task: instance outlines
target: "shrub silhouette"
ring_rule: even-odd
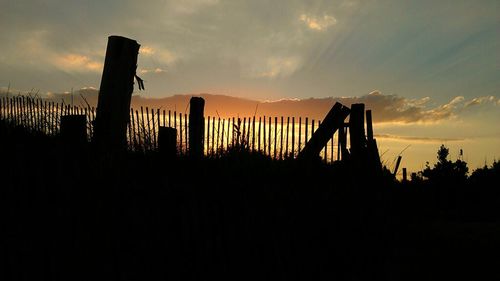
[[[423,177],[427,178],[431,183],[442,184],[461,184],[465,183],[467,179],[468,169],[466,162],[458,159],[454,162],[448,159],[449,154],[449,150],[443,143],[438,150],[437,153],[438,162],[434,166],[432,169],[427,161],[426,168],[422,172]]]
[[[495,160],[491,166],[492,167],[488,167],[486,164],[483,168],[479,168],[475,170],[474,170],[469,179],[470,183],[479,186],[489,186],[500,181],[500,162],[499,162]]]

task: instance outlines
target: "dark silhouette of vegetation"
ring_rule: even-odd
[[[473,185],[477,185],[481,186],[486,185],[491,182],[496,183],[500,183],[500,162],[499,162],[495,160],[491,166],[489,166],[485,165],[483,168],[479,168],[473,171],[473,172],[469,178],[469,180]]]
[[[422,175],[426,178],[431,182],[439,184],[446,184],[451,185],[462,184],[466,183],[468,171],[467,163],[459,159],[454,162],[448,159],[449,153],[449,149],[442,144],[437,153],[437,157],[438,161],[432,169],[427,161],[426,168],[422,171]]]

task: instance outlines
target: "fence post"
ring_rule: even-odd
[[[301,117],[299,117],[298,134],[298,141],[297,154],[300,153],[301,149],[301,141],[302,133],[301,135],[302,129],[302,121]]]
[[[220,138],[220,131],[221,119],[219,116],[218,118],[217,130],[216,147],[216,155],[219,156],[218,154],[220,150],[219,142]]]
[[[283,134],[284,136],[283,129],[283,124],[284,120],[282,115],[281,117],[280,124],[281,129],[280,127],[280,148],[279,159],[282,160],[283,158]]]
[[[184,115],[184,121],[185,119],[184,126],[184,131],[185,149],[185,154],[188,154],[189,149],[188,136],[188,117],[186,113]]]
[[[158,137],[158,151],[168,159],[172,159],[176,157],[177,153],[177,131],[175,128],[159,126]]]
[[[289,149],[288,151],[289,143],[289,128],[290,122],[290,118],[288,115],[287,120],[286,131],[285,154],[285,158],[288,158],[289,156]]]
[[[94,142],[102,149],[122,150],[126,148],[127,141],[126,137],[127,125],[130,118],[129,113],[134,81],[137,65],[137,61],[140,45],[134,40],[118,36],[109,36],[103,72],[99,91],[97,112],[95,121]]]
[[[269,156],[273,155],[271,153],[271,138],[272,126],[271,128],[272,124],[272,119],[270,116],[268,119],[268,125],[269,123],[268,128],[268,154]]]
[[[263,154],[266,155],[266,116],[263,116],[263,139],[262,137],[263,143]]]
[[[250,151],[250,138],[251,126],[250,128],[251,124],[251,119],[252,118],[248,117],[247,133],[247,137],[246,138],[248,142],[248,148]]]
[[[369,142],[373,140],[373,133],[372,116],[372,111],[370,110],[366,110],[366,117],[367,141]]]
[[[233,116],[232,121],[232,132],[231,145],[234,149],[235,141],[235,129],[234,131],[235,126],[237,126],[236,122],[235,124],[235,119]],[[239,121],[239,118],[238,119]],[[238,129],[239,131],[239,128]]]
[[[274,158],[276,161],[277,153],[277,122],[278,118],[276,117],[275,118],[274,136]]]
[[[382,166],[380,160],[380,158],[377,145],[376,140],[373,136],[372,114],[372,110],[367,110],[366,113],[367,138],[367,147],[369,160],[371,167],[375,171],[380,171],[382,170]]]
[[[212,134],[211,143],[212,143],[211,145],[212,151],[211,150],[212,157],[215,153],[215,116],[213,116],[212,119]]]
[[[143,142],[141,138],[142,137],[141,132],[141,126],[139,120],[139,115],[138,110],[135,110],[136,120],[138,129],[137,132],[138,141],[139,147],[141,150],[142,152],[143,148],[142,143]],[[142,107],[141,108],[142,110]]]
[[[137,148],[137,142],[136,135],[135,124],[134,111],[132,107],[130,110],[130,117],[131,115],[130,121],[132,129],[132,134],[133,146],[134,152]],[[87,113],[87,108],[86,111]]]
[[[152,132],[153,136],[152,137],[152,150],[156,149],[157,144],[156,141],[155,119],[155,115],[153,108],[150,109],[151,114]],[[148,123],[149,125],[149,122]]]
[[[182,156],[183,152],[183,125],[182,121],[183,117],[182,113],[179,113],[179,146],[179,152]]]
[[[225,125],[225,120],[226,119],[222,118],[222,122],[221,135],[221,139],[220,152],[221,154],[224,150],[224,141]]]
[[[226,148],[229,149],[230,145],[230,138],[231,122],[231,118],[228,118],[228,124],[227,128],[228,126],[226,141]]]
[[[210,149],[210,120],[211,120],[210,116],[208,116],[207,121],[207,133],[206,137],[207,149],[207,155],[209,155]]]
[[[292,128],[291,145],[291,158],[293,159],[295,156],[295,151],[294,153],[295,147],[295,117],[292,117]]]
[[[200,97],[192,97],[190,100],[189,125],[189,156],[199,158],[203,157],[204,139],[204,110],[205,100]]]
[[[258,126],[258,131],[257,135],[258,141],[257,151],[260,152],[261,148],[261,117],[259,117]]]
[[[351,104],[351,112],[349,122],[350,145],[351,155],[353,160],[360,163],[362,162],[361,156],[365,155],[366,149],[366,141],[364,125],[364,114],[365,116],[364,104],[360,103],[361,104]]]
[[[148,146],[148,150],[152,150],[153,142],[153,140],[151,136],[151,127],[149,113],[149,109],[146,105],[145,110],[146,114],[147,128],[147,134]],[[144,116],[143,117],[144,119]]]

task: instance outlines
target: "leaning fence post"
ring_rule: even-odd
[[[109,36],[103,72],[99,92],[97,112],[95,121],[94,142],[102,149],[106,149],[121,150],[126,148],[127,141],[126,137],[127,127],[130,118],[129,113],[134,81],[137,65],[137,61],[140,45],[134,40],[119,36]]]
[[[396,176],[401,162],[402,157],[400,154],[397,159],[396,164],[394,168],[393,174],[394,178]]]
[[[335,133],[337,130],[342,128],[344,123],[345,118],[349,115],[350,109],[346,107],[339,103],[336,103],[331,109],[326,116],[321,124],[315,132],[314,129],[314,124],[313,126],[311,139],[308,141],[306,143],[303,150],[299,153],[298,158],[307,159],[312,159],[318,157],[321,151],[326,145],[331,135]]]

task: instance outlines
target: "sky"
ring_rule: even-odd
[[[210,93],[228,95],[260,101],[348,98],[368,101],[367,106],[385,105],[379,112],[379,134],[387,137],[381,145],[389,162],[410,143],[406,152],[413,161],[406,164],[414,170],[423,165],[423,156],[432,163],[440,143],[421,141],[425,139],[447,140],[452,153],[463,147],[473,167],[500,158],[500,130],[496,123],[500,120],[500,1],[460,1],[322,0],[176,0],[149,1],[109,0],[90,1],[22,0],[0,0],[0,88],[16,91],[38,91],[43,94],[99,87],[108,35],[119,35],[135,39],[141,45],[137,73],[145,81],[146,91],[135,93],[147,98],[159,98],[182,94]]]

